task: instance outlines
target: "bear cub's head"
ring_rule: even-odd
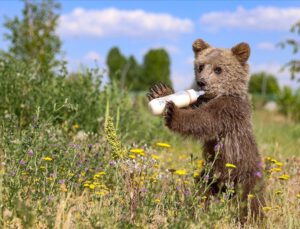
[[[195,70],[195,83],[197,84],[196,88],[205,91],[205,97],[211,99],[223,95],[227,95],[242,96],[247,95],[247,89],[249,77],[249,68],[247,61],[250,55],[250,46],[246,43],[240,43],[230,49],[216,48],[212,47],[207,43],[201,39],[197,39],[192,45],[195,56],[194,66]]]

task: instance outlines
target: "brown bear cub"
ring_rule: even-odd
[[[168,102],[164,117],[166,126],[171,130],[186,136],[193,136],[203,142],[203,154],[206,163],[213,163],[211,172],[209,176],[212,182],[212,176],[217,177],[210,187],[209,194],[213,195],[226,190],[225,184],[232,183],[236,192],[239,193],[238,199],[242,201],[242,208],[239,220],[244,221],[248,211],[247,205],[250,206],[251,216],[256,218],[262,216],[260,208],[264,205],[263,192],[262,166],[261,159],[253,133],[251,121],[251,106],[247,92],[249,76],[249,68],[247,61],[250,55],[250,50],[249,45],[245,43],[241,43],[230,49],[214,48],[200,38],[193,43],[193,49],[195,56],[194,67],[195,65],[195,82],[198,88],[205,91],[205,95],[198,98],[198,102],[187,108],[179,109],[172,102]],[[168,95],[173,93],[173,89],[161,83],[152,87],[148,95],[148,100]],[[231,166],[236,168],[227,168]],[[201,176],[199,180],[204,179]]]

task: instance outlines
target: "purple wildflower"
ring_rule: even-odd
[[[260,171],[256,171],[258,172],[255,172],[255,176],[259,178],[260,178],[262,177],[262,173]]]
[[[64,184],[65,182],[65,180],[63,179],[61,180],[59,180],[58,183],[60,184]]]
[[[146,188],[142,188],[141,191],[142,193],[146,193],[147,191],[147,189]]]
[[[190,191],[189,190],[185,190],[184,193],[185,196],[189,196],[190,195]]]
[[[31,149],[29,149],[27,153],[29,156],[33,156],[34,154],[33,150]]]
[[[115,166],[116,164],[117,163],[113,160],[109,162],[110,167],[111,166]]]
[[[53,200],[53,196],[49,195],[48,197],[48,201],[51,202]]]
[[[214,147],[214,151],[216,152],[222,149],[223,148],[223,144],[224,143],[221,142],[217,143]]]
[[[205,175],[204,178],[205,182],[208,182],[209,180],[209,175]]]
[[[26,166],[26,163],[22,158],[19,162],[19,164],[24,166],[25,164]]]

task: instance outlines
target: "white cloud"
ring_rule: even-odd
[[[299,82],[298,84],[295,80],[291,80],[291,76],[288,70],[286,69],[282,70],[283,65],[280,64],[275,62],[268,62],[270,63],[256,64],[250,64],[251,68],[251,74],[264,71],[265,72],[270,73],[276,77],[278,81],[280,86],[287,85],[295,89],[298,88],[299,88]]]
[[[85,56],[84,59],[90,61],[97,61],[101,60],[101,57],[99,53],[98,55],[98,53],[94,51],[92,51],[88,52]]]
[[[257,45],[257,46],[259,49],[266,50],[274,50],[275,49],[275,45],[273,43],[269,42],[262,42]]]
[[[184,33],[192,32],[194,27],[192,20],[179,18],[166,13],[153,13],[140,10],[123,10],[115,8],[107,8],[99,10],[88,10],[81,8],[75,8],[72,12],[62,15],[60,19],[59,32],[61,35],[70,36],[79,36],[102,37],[163,37],[172,37]]]
[[[252,9],[246,9],[242,7],[238,7],[235,11],[223,11],[206,13],[202,15],[200,19],[200,23],[210,30],[215,31],[221,28],[235,28],[246,29],[263,30],[286,31],[290,29],[291,25],[299,21],[300,17],[300,7],[291,7],[283,8],[267,6],[260,6]]]

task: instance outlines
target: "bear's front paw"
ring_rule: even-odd
[[[178,109],[172,101],[170,101],[166,103],[165,114],[164,112],[165,125],[171,129],[173,129],[174,128],[177,114],[177,111]]]
[[[156,84],[149,89],[149,93],[147,95],[149,101],[150,101],[157,98],[166,96],[174,93],[173,89],[165,84],[163,83],[159,83],[157,84]]]

